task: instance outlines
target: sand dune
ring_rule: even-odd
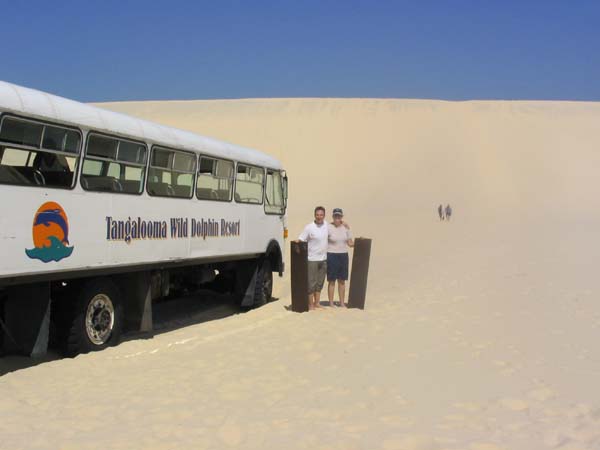
[[[596,187],[600,162],[600,103],[537,102],[451,102],[408,100],[332,99],[251,100],[113,103],[102,106],[266,151],[282,159],[290,177],[290,234],[297,235],[316,204],[344,207],[355,234],[374,238],[367,311],[328,310],[300,315],[289,312],[289,275],[275,286],[279,301],[250,313],[182,328],[145,341],[131,341],[101,353],[56,361],[4,375],[0,380],[0,448],[237,448],[408,449],[600,449],[600,348],[599,278],[595,269],[600,256],[600,201]],[[451,223],[439,223],[435,209],[440,202],[453,204],[455,214]]]

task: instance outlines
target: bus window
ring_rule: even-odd
[[[82,172],[81,183],[84,189],[94,191],[110,192],[132,194],[140,194],[143,188],[144,172],[146,161],[146,147],[141,144],[96,134],[90,134],[88,139]]]
[[[248,165],[238,164],[237,169],[235,193],[235,198],[236,202],[243,203],[262,204],[263,194],[264,169]]]
[[[46,126],[44,132],[42,144],[43,149],[52,150],[78,154],[79,146],[79,133],[72,130],[69,130],[56,127]]]
[[[87,157],[95,157],[104,158],[112,160],[116,159],[116,154],[118,146],[118,140],[116,139],[93,134],[91,134],[88,139],[86,154]]]
[[[136,181],[136,182],[142,179],[143,179],[143,168],[141,167],[127,166],[125,168],[125,180],[132,181]]]
[[[5,143],[16,144],[38,148],[40,147],[42,132],[45,125],[37,123],[9,117],[5,117],[2,122],[2,126],[0,130],[0,140]]]
[[[0,126],[0,183],[5,184],[40,186],[59,188],[71,188],[74,182],[81,139],[79,131],[11,117],[4,117]]]
[[[152,153],[151,161],[148,175],[147,190],[150,195],[164,197],[187,198],[191,198],[193,194],[194,179],[196,168],[196,157],[194,154],[181,151],[176,151],[164,148],[154,147]]]
[[[222,201],[231,201],[233,190],[233,180],[234,164],[230,161],[216,159],[202,156],[200,160],[198,173],[197,194],[198,199]]]
[[[138,167],[145,165],[146,148],[139,144],[131,142],[121,141],[120,140],[119,145],[117,152],[117,159],[120,161],[136,164]]]
[[[285,204],[283,188],[283,179],[281,175],[281,172],[272,170],[267,170],[265,200],[265,212],[268,214],[284,214],[285,210]]]

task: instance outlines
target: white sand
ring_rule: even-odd
[[[250,313],[179,329],[145,341],[132,341],[100,353],[47,363],[0,377],[0,448],[110,448],[453,449],[487,450],[510,449],[600,449],[600,318],[598,262],[600,255],[600,194],[597,187],[600,156],[600,104],[555,102],[450,102],[399,100],[340,100],[286,99],[111,104],[107,107],[264,150],[282,159],[290,175],[290,230],[296,236],[317,203],[344,208],[355,234],[374,237],[367,311],[328,310],[299,315],[284,310],[289,303],[289,273],[276,287],[278,301]],[[440,202],[451,202],[455,213],[452,223],[438,223],[436,208]]]

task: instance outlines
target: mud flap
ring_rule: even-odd
[[[125,321],[125,328],[132,331],[144,333],[151,337],[153,333],[152,293],[151,275],[147,272],[142,272],[124,277],[119,284],[123,294],[123,302]]]
[[[258,270],[261,261],[246,261],[239,263],[236,272],[235,292],[242,295],[241,304],[240,302],[241,307],[249,308],[254,305],[255,298],[255,292]]]
[[[1,329],[3,336],[3,350],[7,353],[18,353],[33,357],[44,356],[47,352],[49,336],[51,303],[49,283],[39,283],[10,288],[7,292],[7,298],[3,306],[3,317]]]

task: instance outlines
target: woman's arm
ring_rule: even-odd
[[[354,240],[351,238],[347,240],[347,243],[349,247],[354,247]]]

